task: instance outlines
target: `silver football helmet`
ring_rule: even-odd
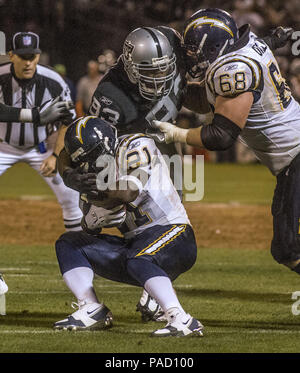
[[[167,37],[161,32],[153,28],[146,27],[136,29],[129,34],[124,42],[122,58],[125,70],[131,83],[138,84],[140,95],[147,100],[156,100],[168,94],[172,88],[174,83],[174,77],[176,73],[176,57],[172,47]]]

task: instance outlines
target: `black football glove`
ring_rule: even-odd
[[[276,28],[276,29],[272,31],[271,35],[267,36],[263,38],[264,42],[269,46],[271,50],[276,50],[276,49],[284,47],[289,40],[291,40],[291,37],[295,29],[291,28],[284,28],[280,26]]]
[[[88,194],[92,196],[98,195],[98,191],[96,183],[96,177],[97,177],[96,173],[86,173],[82,167],[78,167],[74,169],[68,167],[63,173],[63,180],[66,186],[77,191],[81,193]]]
[[[69,111],[74,108],[73,102],[69,101],[60,101],[60,97],[56,97],[50,104],[47,103],[43,106],[37,110],[37,115],[34,122],[37,126],[47,125],[45,124],[52,123],[58,121],[71,123],[73,114]]]

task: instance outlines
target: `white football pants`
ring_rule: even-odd
[[[45,177],[41,175],[40,168],[43,161],[53,153],[53,149],[49,148],[46,153],[41,154],[36,148],[31,148],[28,150],[23,150],[12,146],[4,142],[0,144],[0,176],[10,167],[19,162],[25,162],[39,173],[54,192],[62,208],[62,213],[65,227],[67,231],[76,231],[81,230],[80,221],[81,223],[82,213],[79,207],[79,193],[65,186],[64,182],[58,173],[53,177]],[[19,183],[22,183],[22,180],[18,180]]]

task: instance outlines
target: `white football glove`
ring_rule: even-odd
[[[180,128],[172,124],[171,123],[154,120],[152,123],[154,127],[158,128],[164,135],[165,140],[166,144],[174,142],[186,143],[186,139],[188,130]]]
[[[117,206],[112,209],[104,209],[103,207],[99,207],[91,205],[88,211],[82,219],[82,225],[83,229],[89,233],[99,234],[104,227],[108,228],[111,227],[115,227],[121,225],[124,221],[126,217],[126,209],[124,205]]]

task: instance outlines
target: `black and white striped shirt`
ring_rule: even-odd
[[[15,75],[12,63],[7,63],[0,66],[0,102],[10,106],[21,108],[28,108],[39,107],[51,99],[60,96],[62,100],[71,101],[70,90],[66,83],[61,76],[49,67],[38,64],[35,74],[32,79],[19,80]],[[46,126],[36,126],[32,123],[10,123],[0,122],[0,139],[15,147],[24,149],[33,147],[47,139],[47,137],[57,129],[54,125],[49,124]],[[73,109],[73,120],[76,116],[75,112]]]

